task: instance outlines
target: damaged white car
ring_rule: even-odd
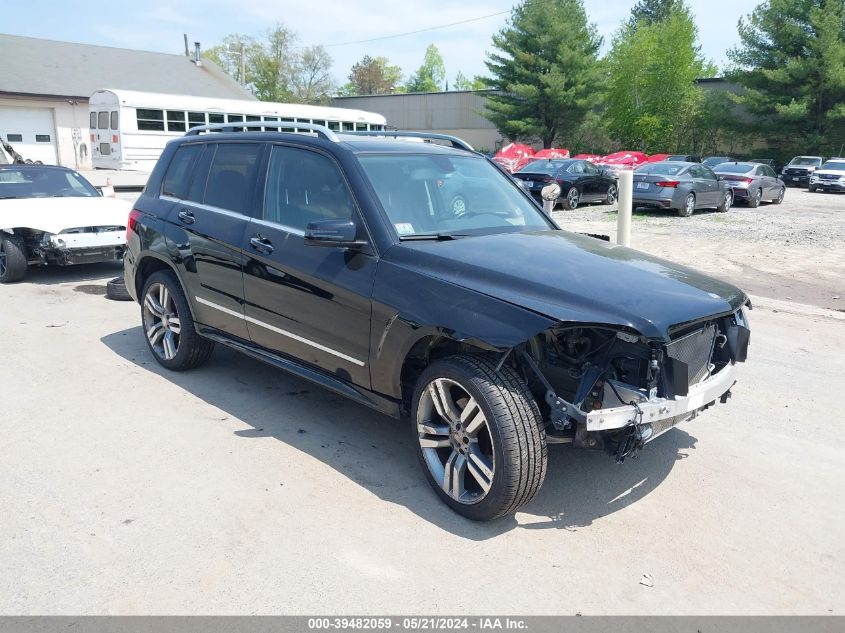
[[[0,284],[22,280],[30,266],[81,264],[120,260],[124,253],[126,241],[126,224],[131,206],[127,201],[103,197],[88,181],[72,170],[62,167],[39,165],[0,165]]]

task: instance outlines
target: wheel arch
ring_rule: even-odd
[[[196,319],[194,307],[192,300],[186,291],[185,285],[176,267],[168,260],[157,253],[153,252],[146,252],[139,256],[134,269],[133,281],[139,304],[143,301],[141,295],[147,280],[156,272],[164,270],[172,272],[186,297],[192,318]]]

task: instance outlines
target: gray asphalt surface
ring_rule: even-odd
[[[189,373],[170,373],[157,366],[144,346],[137,304],[109,302],[101,295],[117,266],[32,271],[25,283],[0,287],[0,395],[2,399],[0,457],[0,614],[511,613],[524,614],[842,614],[845,609],[845,472],[838,407],[845,362],[845,314],[758,297],[754,311],[751,355],[730,402],[668,432],[620,467],[605,455],[551,446],[548,478],[539,496],[514,518],[481,525],[464,521],[440,503],[424,481],[405,426],[231,351],[218,348],[207,366]],[[638,583],[645,572],[654,576],[653,588]]]

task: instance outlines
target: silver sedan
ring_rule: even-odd
[[[735,200],[744,202],[749,206],[755,208],[764,200],[779,204],[783,201],[786,187],[785,182],[779,178],[772,168],[767,165],[751,162],[730,162],[716,166],[713,171],[729,183],[733,190]]]
[[[732,206],[733,194],[730,186],[721,179],[709,168],[697,163],[674,161],[666,161],[643,165],[634,173],[633,180],[633,208],[643,207],[675,210],[679,216],[686,217],[691,216],[696,209],[714,208],[720,211],[727,211]]]

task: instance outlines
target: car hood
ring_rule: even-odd
[[[64,229],[92,226],[125,226],[131,206],[128,201],[105,197],[58,197],[50,198],[0,199],[0,228],[25,228],[52,233],[59,233]]]
[[[845,177],[845,170],[818,169],[816,169],[813,175],[820,176],[832,176]]]
[[[449,241],[406,241],[384,253],[386,260],[415,271],[522,307],[559,321],[627,326],[650,338],[667,340],[672,326],[734,311],[747,301],[745,294],[735,286],[674,263],[597,239],[564,231],[549,230],[462,238]]]

